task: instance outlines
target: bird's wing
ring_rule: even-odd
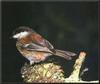
[[[38,34],[36,33],[35,35],[31,35],[32,44],[33,43],[34,43],[40,46],[47,47],[49,49],[53,49],[54,48],[51,43]]]
[[[53,45],[48,41],[46,40],[44,40],[45,44],[46,47],[50,49],[54,49]]]
[[[34,51],[32,50],[36,51],[40,51],[49,52],[53,52],[53,48],[54,49],[52,45],[51,46],[50,42],[43,38],[43,37],[36,33],[32,33],[32,35],[29,35],[28,40],[29,41],[30,39],[30,42],[25,43],[23,46],[23,48],[28,49],[26,50]]]
[[[22,46],[23,48],[28,50],[29,51],[37,51],[44,52],[51,53],[53,52],[46,47],[41,46],[34,43],[29,43],[31,44],[26,44]]]

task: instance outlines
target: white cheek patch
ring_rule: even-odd
[[[17,38],[21,35],[19,34],[17,34],[13,36],[13,38]]]
[[[13,38],[20,38],[24,37],[28,35],[28,32],[24,31],[25,32],[21,32],[13,36]]]

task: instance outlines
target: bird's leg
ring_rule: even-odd
[[[26,58],[30,61],[30,65],[34,64],[34,58],[30,56]]]
[[[30,65],[33,65],[34,63],[35,62],[31,60],[30,63]]]

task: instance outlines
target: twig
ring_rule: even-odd
[[[76,61],[73,67],[74,69],[70,76],[64,80],[66,81],[64,82],[71,83],[99,83],[99,81],[84,81],[79,78],[79,75],[82,64],[84,62],[86,55],[86,53],[84,52],[80,52],[79,57]]]

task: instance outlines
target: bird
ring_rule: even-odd
[[[17,49],[20,53],[20,54],[26,58],[27,59],[28,59],[31,65],[35,63],[38,63],[42,61],[46,60],[46,58],[53,55],[54,56],[58,56],[63,58],[67,60],[71,60],[73,56],[76,56],[76,53],[75,53],[68,51],[61,50],[54,48],[54,46],[47,40],[42,36],[35,31],[33,30],[34,29],[27,26],[20,26],[14,30],[12,34],[13,34],[12,37],[14,39],[16,39],[16,45]]]

